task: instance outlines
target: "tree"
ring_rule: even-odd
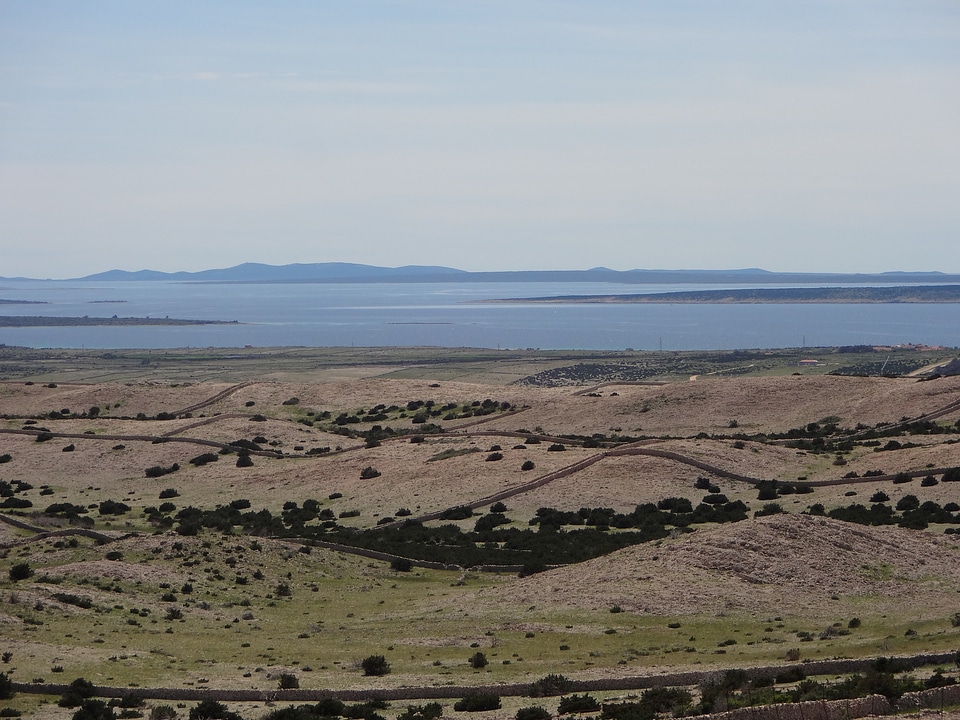
[[[470,657],[469,662],[470,666],[475,669],[482,669],[488,665],[488,661],[484,653],[478,651],[474,655]]]

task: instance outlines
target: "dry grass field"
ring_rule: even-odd
[[[695,669],[787,664],[787,656],[811,660],[960,650],[960,506],[960,482],[950,482],[949,470],[960,465],[960,378],[828,376],[824,370],[852,361],[823,354],[823,367],[798,372],[794,357],[763,356],[749,372],[725,373],[711,355],[665,358],[643,384],[612,378],[613,370],[583,371],[587,356],[496,356],[490,351],[322,351],[156,352],[150,355],[25,351],[0,353],[0,513],[33,529],[0,522],[0,666],[16,682],[64,682],[83,677],[101,686],[276,690],[281,673],[294,674],[301,688],[343,690],[530,682],[553,672],[581,680]],[[500,530],[575,537],[585,526],[531,526],[541,507],[574,514],[582,508],[603,508],[627,516],[642,505],[679,497],[697,507],[712,494],[747,506],[738,522],[692,522],[586,560],[519,577],[516,570],[405,568],[350,552],[300,544],[296,529],[251,534],[238,525],[187,531],[180,511],[228,508],[276,516],[313,505],[309,538],[342,540],[350,528],[375,537],[409,519],[470,532],[498,497],[506,507]],[[880,527],[844,521],[830,512],[854,504],[887,506],[896,519]],[[6,704],[33,717],[70,718],[53,698],[22,693]],[[384,654],[393,670],[383,677],[364,677],[358,661],[371,654]],[[530,378],[570,366],[579,383],[538,385]],[[268,712],[263,703],[236,707],[254,719]],[[624,359],[598,356],[590,362],[622,369]],[[511,717],[525,703],[515,698],[496,716]],[[434,517],[460,505],[473,510],[444,520]],[[482,651],[490,664],[475,670],[467,659]],[[505,543],[464,538],[483,551]],[[599,532],[613,538],[629,529],[605,526]],[[783,513],[754,516],[773,501]],[[66,533],[79,527],[94,529],[96,536]],[[757,482],[776,489],[764,500]],[[193,465],[205,453],[216,460]]]

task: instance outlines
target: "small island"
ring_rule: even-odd
[[[877,303],[960,303],[960,285],[937,285],[931,286],[780,288],[756,288],[686,291],[658,293],[593,295],[574,295],[486,300],[480,302],[505,303],[607,303],[614,304],[637,303],[660,304],[689,304],[700,303],[723,304],[752,304]]]
[[[61,327],[84,326],[172,326],[237,324],[237,321],[177,319],[176,318],[120,317],[115,315],[111,317],[69,317],[47,316],[0,316],[0,327]]]

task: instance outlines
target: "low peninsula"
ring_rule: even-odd
[[[692,304],[696,303],[729,304],[874,303],[960,303],[960,285],[938,285],[932,286],[778,288],[748,288],[635,294],[575,295],[487,300],[482,302],[505,303],[605,303],[616,304],[637,303],[660,304]]]
[[[174,326],[197,325],[235,324],[239,321],[177,319],[173,318],[127,317],[91,317],[87,316],[79,317],[45,316],[0,316],[0,327],[61,327],[84,326]]]

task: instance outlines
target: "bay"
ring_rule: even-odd
[[[656,292],[757,286],[749,285],[626,285],[603,283],[247,284],[210,284],[167,282],[3,281],[0,286],[1,299],[43,302],[39,305],[1,305],[0,315],[155,317],[236,321],[228,325],[0,328],[0,344],[38,348],[142,349],[147,348],[277,346],[346,347],[403,346],[620,350],[689,350],[909,344],[960,346],[960,304],[663,304],[480,304],[475,301],[504,298]]]

